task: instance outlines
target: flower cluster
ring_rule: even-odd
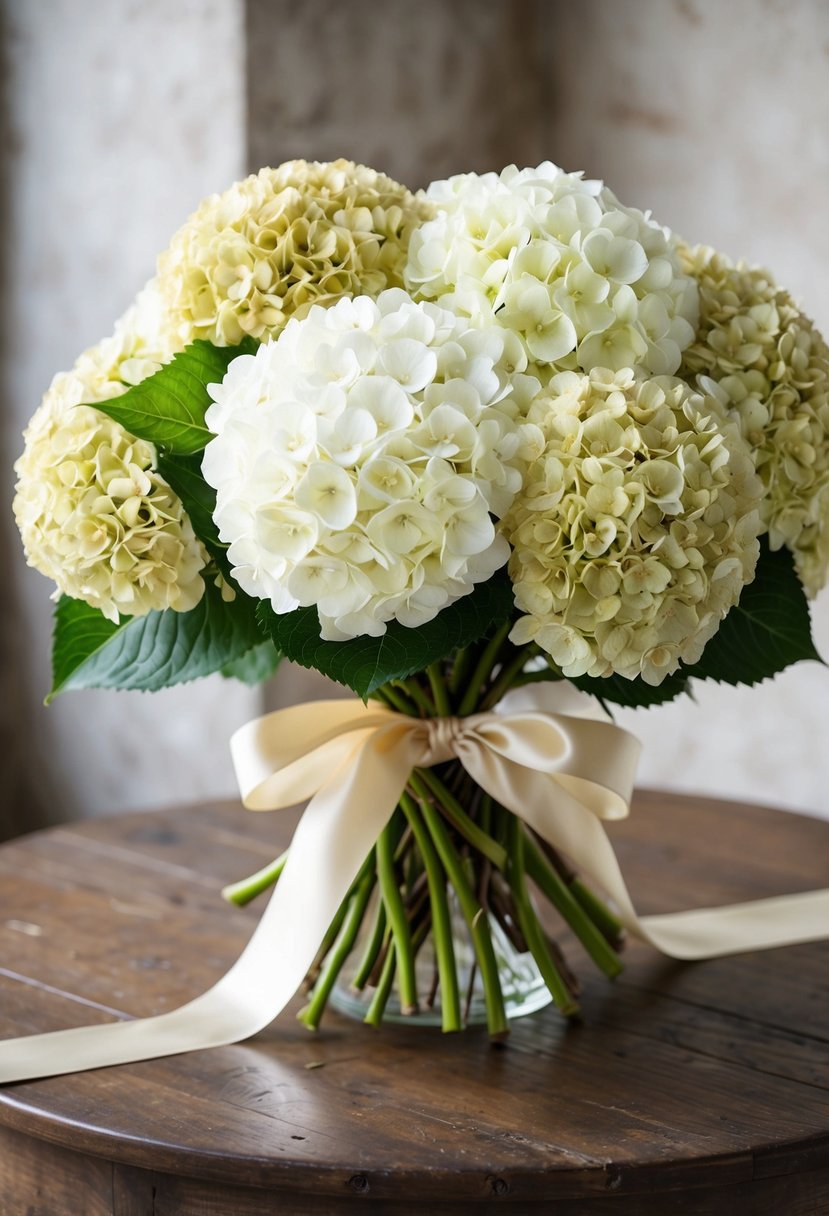
[[[345,295],[378,295],[386,288],[401,285],[410,233],[431,211],[430,207],[399,184],[369,168],[340,160],[330,163],[291,161],[276,169],[264,169],[221,194],[208,197],[182,227],[159,262],[159,279],[167,303],[171,328],[182,343],[201,336],[221,345],[236,345],[246,334],[264,340],[279,333],[291,316],[303,316],[313,304],[327,305]]]
[[[403,291],[390,289],[375,302],[366,297],[342,300],[331,309],[313,308],[304,319],[291,321],[277,340],[233,362],[221,386],[215,386],[207,423],[216,436],[206,448],[202,472],[217,492],[216,519],[239,585],[252,596],[269,599],[277,614],[313,604],[318,610],[324,639],[382,635],[391,619],[416,628],[505,564],[510,550],[490,518],[503,516],[520,488],[525,461],[541,449],[541,433],[520,420],[539,383],[522,373],[522,344],[498,327],[483,330],[435,305],[414,303]]]
[[[791,548],[806,589],[813,595],[825,584],[829,570],[829,349],[821,335],[765,270],[735,264],[709,247],[683,248],[684,267],[699,281],[700,321],[696,340],[684,353],[683,372],[690,378],[698,375],[705,390],[714,393],[732,411],[752,449],[755,464],[766,488],[762,512],[772,548]]]
[[[159,303],[154,283],[149,285],[116,327],[114,335],[80,356],[72,372],[57,375],[25,432],[25,450],[15,467],[18,478],[14,509],[29,563],[56,583],[58,591],[87,602],[111,620],[169,607],[183,612],[195,606],[203,592],[203,551],[178,498],[155,470],[154,447],[131,437],[120,425],[90,406],[115,397],[157,370],[172,354],[159,330]]]
[[[753,574],[758,555],[760,485],[743,439],[723,419],[716,403],[693,392],[680,380],[668,377],[641,379],[629,371],[560,372],[531,406],[528,417],[543,430],[546,442],[542,456],[532,464],[502,529],[514,550],[509,564],[520,617],[511,634],[516,643],[535,641],[567,676],[618,674],[657,685],[682,662],[693,663]]]
[[[551,370],[640,367],[656,374],[674,373],[679,367],[682,350],[692,341],[696,319],[695,282],[682,272],[672,238],[640,211],[623,206],[602,183],[566,173],[548,162],[533,169],[506,168],[501,174],[466,174],[433,184],[426,193],[438,212],[411,235],[406,284],[422,298],[437,299],[481,323],[496,321],[522,337],[530,360]]]
[[[416,629],[508,564],[515,592],[514,643],[535,642],[567,677],[620,675],[657,684],[682,663],[693,664],[754,573],[761,535],[791,550],[805,590],[813,595],[829,576],[829,346],[771,277],[703,247],[691,249],[639,210],[623,205],[605,185],[552,165],[452,177],[418,194],[369,168],[341,160],[331,163],[292,162],[254,175],[203,202],[159,259],[157,275],[112,334],[55,379],[26,433],[14,508],[29,561],[68,594],[98,607],[110,618],[197,604],[220,537],[232,567],[222,593],[268,600],[278,615],[313,606],[327,641],[383,635],[391,621]],[[177,496],[157,472],[156,451],[93,407],[146,379],[197,338],[225,348],[252,336],[257,353],[231,358],[222,384],[204,385],[198,372],[181,420],[185,431],[210,397],[202,476],[217,493],[214,517],[198,538]],[[161,427],[140,432],[166,442],[173,427]]]

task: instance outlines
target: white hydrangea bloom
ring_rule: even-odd
[[[672,236],[642,212],[622,205],[608,188],[547,163],[520,171],[512,165],[499,174],[466,174],[433,183],[426,194],[438,213],[411,234],[405,280],[410,290],[422,298],[437,299],[475,320],[496,321],[520,334],[531,362],[549,370],[641,367],[655,374],[672,374],[678,369],[682,351],[693,339],[697,317],[696,282],[682,273]]]
[[[545,451],[530,466],[524,484],[501,528],[514,548],[510,566],[520,617],[510,637],[519,645],[534,640],[569,677],[623,675],[657,685],[682,662],[694,663],[754,572],[759,552],[761,482],[755,474],[747,445],[714,400],[693,392],[683,381],[669,377],[639,378],[629,369],[616,372],[596,368],[589,375],[558,373],[527,414],[545,433]]]
[[[152,446],[129,435],[120,425],[91,407],[95,403],[116,397],[157,370],[174,352],[165,339],[157,289],[151,282],[117,324],[114,335],[82,354],[71,372],[57,374],[25,433],[25,450],[15,466],[18,479],[13,507],[29,564],[54,581],[58,591],[100,609],[110,620],[170,607],[183,612],[195,606],[203,592],[204,554],[179,499],[155,471],[156,455]]]
[[[405,292],[391,288],[377,298],[344,299],[329,309],[314,306],[304,319],[292,319],[277,340],[233,361],[221,385],[214,386],[206,423],[216,435],[206,449],[202,472],[217,492],[216,521],[240,586],[252,596],[269,600],[277,614],[316,605],[324,639],[335,640],[382,635],[391,619],[416,628],[506,563],[510,551],[491,520],[506,512],[521,484],[523,464],[542,448],[541,432],[521,420],[539,382],[522,373],[526,362],[520,342],[502,328],[479,329],[435,304],[415,304]]]

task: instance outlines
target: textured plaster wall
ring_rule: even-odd
[[[7,0],[5,10],[9,196],[4,245],[4,357],[2,361],[2,517],[7,523],[13,478],[9,467],[20,446],[19,432],[55,371],[69,366],[82,349],[103,337],[153,269],[155,255],[203,195],[239,176],[245,167],[244,32],[241,0]],[[24,566],[18,539],[5,532],[3,561],[12,569],[13,588],[4,579],[3,636],[10,655],[3,677],[5,694],[13,677],[13,712],[6,723],[5,784],[25,793],[28,810],[14,826],[75,814],[89,814],[226,793],[235,788],[226,743],[231,729],[257,711],[257,695],[217,679],[156,695],[94,692],[67,695],[47,710],[39,703],[48,687],[49,584]]]
[[[829,6],[821,0],[603,0],[453,0],[389,0],[380,7],[371,0],[313,0],[301,6],[286,0],[248,0],[251,168],[295,156],[360,158],[416,186],[451,172],[551,160],[606,178],[624,200],[652,208],[659,219],[695,240],[704,239],[733,253],[770,263],[825,330],[829,332],[829,140]],[[641,776],[647,784],[708,791],[829,813],[829,671],[805,664],[754,691],[700,687],[696,706],[686,699],[662,709],[620,716],[646,743]],[[306,674],[283,671],[274,692],[280,703],[324,689]],[[818,645],[829,658],[829,590],[814,608]]]

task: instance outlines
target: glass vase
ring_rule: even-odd
[[[522,950],[491,913],[487,913],[507,1019],[512,1019],[534,1013],[551,1003],[552,996],[532,955],[528,950]],[[392,1023],[440,1027],[443,1022],[437,953],[433,936],[429,934],[418,951],[415,962],[419,997],[416,1012],[404,1012],[396,977],[385,1007],[383,1021]],[[487,1011],[483,984],[470,931],[461,911],[456,894],[448,894],[454,954],[462,1003],[463,1026],[468,1027],[487,1025]],[[375,905],[366,918],[352,953],[331,993],[330,1006],[344,1015],[364,1021],[370,1009],[377,986],[368,980],[358,987],[360,962],[371,947],[370,939],[376,911]],[[373,978],[379,980],[382,969],[380,964]]]

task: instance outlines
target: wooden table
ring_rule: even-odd
[[[693,965],[677,965],[634,943],[623,978],[611,986],[574,950],[571,955],[585,981],[585,1025],[567,1028],[551,1008],[516,1024],[507,1048],[492,1049],[481,1031],[452,1036],[418,1028],[372,1030],[329,1013],[320,1034],[311,1035],[287,1013],[263,1035],[241,1046],[6,1088],[0,1092],[0,1211],[6,1216],[248,1216],[253,1213],[353,1213],[548,1212],[558,1216],[812,1216],[829,1212],[829,943]],[[0,1036],[166,1011],[207,987],[238,953],[258,914],[223,905],[218,888],[270,859],[292,830],[292,815],[256,816],[228,804],[75,824],[31,836],[0,848]],[[638,797],[632,820],[612,831],[642,911],[754,897],[829,884],[829,823],[733,804],[651,793]]]

